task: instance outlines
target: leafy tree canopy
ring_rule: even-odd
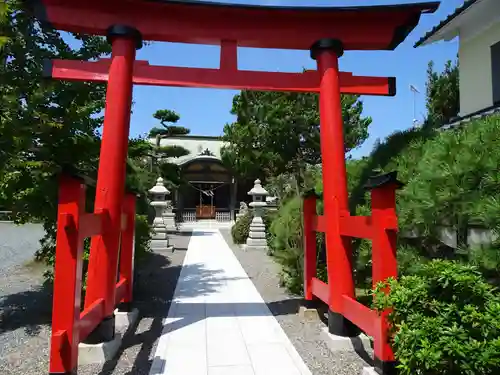
[[[55,217],[55,207],[57,188],[55,179],[49,178],[66,166],[72,166],[91,176],[95,174],[99,149],[99,128],[102,124],[101,114],[104,107],[105,85],[82,82],[45,81],[42,77],[42,60],[56,58],[86,60],[98,58],[110,52],[110,47],[104,38],[74,34],[78,48],[71,48],[56,30],[44,27],[16,2],[8,2],[7,21],[2,29],[7,41],[0,52],[4,64],[0,64],[0,135],[0,199],[5,207],[13,208],[21,221],[28,220],[32,217],[39,218]]]
[[[222,151],[223,161],[239,174],[253,178],[258,176],[266,178],[272,176],[276,176],[282,173],[303,170],[306,164],[317,164],[321,161],[318,97],[314,94],[248,91],[244,90],[234,97],[231,113],[237,116],[236,122],[225,125],[223,138],[228,144]],[[342,101],[345,135],[346,152],[360,145],[368,136],[368,127],[371,122],[371,118],[362,118],[363,105],[358,96],[348,95],[342,95]]]
[[[4,32],[4,27],[7,23],[8,19],[8,10],[11,6],[11,1],[7,1],[3,0],[0,4],[0,49],[6,43],[8,39]]]
[[[426,105],[428,113],[428,117],[435,122],[439,124],[446,124],[459,113],[459,66],[457,62],[447,61],[442,72],[435,72],[433,61],[429,62],[427,73],[427,81],[426,85],[427,99]]]
[[[111,53],[110,45],[101,37],[72,34],[73,42],[70,46],[60,32],[42,25],[16,1],[8,1],[5,15],[6,21],[2,26],[2,34],[5,38],[5,43],[0,51],[0,156],[0,205],[14,212],[16,221],[23,222],[34,220],[42,221],[47,234],[43,240],[39,257],[52,264],[53,260],[58,189],[56,175],[69,168],[95,179],[99,160],[100,138],[99,129],[102,125],[102,114],[105,98],[105,85],[85,82],[70,82],[42,79],[43,59],[63,59],[92,60]],[[147,149],[146,140],[131,140],[130,145],[130,157],[127,164],[127,186],[144,190],[140,175],[131,175],[141,167],[133,161],[144,159],[143,151]],[[88,202],[91,209],[95,191],[89,187]]]
[[[166,109],[161,110],[157,110],[152,116],[160,121],[161,127],[154,127],[149,131],[149,136],[156,138],[156,146],[160,148],[160,139],[180,135],[184,135],[189,134],[190,130],[184,127],[174,125],[180,118],[179,114],[174,111]]]
[[[152,116],[160,121],[161,127],[154,127],[149,132],[149,137],[155,137],[155,145],[153,154],[151,160],[151,171],[154,171],[165,179],[169,187],[174,187],[181,184],[180,170],[176,164],[169,161],[170,158],[176,158],[188,155],[189,151],[183,147],[178,145],[171,145],[161,146],[161,139],[181,135],[189,134],[190,130],[185,127],[174,125],[180,118],[179,114],[172,110],[164,109],[155,112]]]

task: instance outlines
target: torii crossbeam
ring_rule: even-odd
[[[263,91],[314,92],[319,93],[321,76],[317,70],[309,70],[299,73],[249,71],[222,69],[194,68],[150,65],[148,61],[136,60],[134,66],[133,83],[137,85],[167,86],[201,88],[233,89],[238,90],[245,89]],[[44,77],[64,80],[104,82],[108,82],[111,59],[103,59],[94,62],[71,60],[47,60],[44,67]],[[350,94],[390,96],[396,95],[396,79],[392,77],[378,77],[358,76],[345,72],[339,72],[341,94]]]
[[[148,61],[136,60],[134,66],[133,83],[139,85],[213,88],[222,89],[245,89],[265,91],[319,92],[321,76],[317,70],[307,70],[301,73],[293,73],[239,70],[237,66],[237,47],[235,43],[224,41],[221,43],[220,68],[216,69],[150,65]],[[44,76],[52,78],[66,80],[108,82],[111,59],[102,59],[94,62],[73,60],[46,60],[44,68]],[[355,76],[351,73],[339,72],[340,86],[341,92],[346,94],[395,96],[396,92],[396,81],[394,77],[377,77]]]

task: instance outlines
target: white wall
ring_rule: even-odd
[[[221,155],[221,148],[225,145],[223,141],[217,139],[192,136],[176,137],[170,137],[161,139],[161,146],[169,146],[174,145],[183,147],[188,150],[190,154],[176,159],[171,161],[177,163],[185,161],[190,159],[204,151],[208,148],[214,155],[214,156],[220,159]],[[155,139],[151,139],[150,142],[155,143]]]
[[[497,22],[477,36],[471,39],[466,39],[460,36],[459,60],[460,66],[460,115],[463,116],[493,105],[492,90],[492,82],[491,63],[490,46],[500,41],[500,22]]]
[[[473,228],[469,228],[467,235],[467,243],[470,248],[477,248],[486,247],[499,238],[495,232],[487,229]],[[457,232],[454,228],[448,227],[439,227],[439,240],[448,246],[457,249]],[[419,233],[416,230],[411,232],[403,232],[401,236],[408,238],[415,238],[419,237]]]

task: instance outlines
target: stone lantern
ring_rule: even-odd
[[[162,215],[163,217],[163,222],[166,228],[167,232],[168,233],[177,232],[177,229],[175,221],[175,214],[173,211],[172,200],[166,199],[166,204],[167,204],[164,210]],[[170,192],[166,194],[170,194]]]
[[[151,197],[150,205],[155,209],[155,217],[153,223],[153,233],[151,245],[152,248],[170,250],[174,248],[169,245],[167,233],[167,229],[164,222],[163,214],[168,205],[166,198],[170,193],[163,183],[163,179],[159,177],[154,187],[149,190],[149,193]]]
[[[253,218],[250,227],[249,236],[246,243],[246,249],[265,250],[267,251],[266,230],[262,217],[266,206],[267,206],[265,197],[270,194],[261,186],[261,182],[258,178],[254,183],[254,187],[247,194],[251,196],[253,201],[248,205],[253,209]]]

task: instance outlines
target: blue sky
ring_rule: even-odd
[[[362,146],[352,152],[352,157],[358,157],[368,154],[377,138],[382,139],[397,130],[401,130],[412,126],[413,114],[413,95],[408,88],[411,83],[422,92],[417,97],[417,119],[421,120],[425,110],[425,86],[427,63],[433,59],[437,69],[441,69],[446,61],[456,57],[458,45],[457,41],[440,43],[426,47],[413,48],[414,42],[464,2],[461,0],[443,0],[441,6],[435,14],[423,16],[419,25],[395,52],[347,52],[340,60],[340,69],[358,75],[395,76],[397,80],[397,97],[362,97],[364,104],[364,115],[373,117],[373,121],[370,127],[370,137]],[[188,127],[194,135],[221,135],[224,124],[234,121],[234,117],[230,113],[232,98],[238,91],[226,90],[134,86],[134,104],[130,132],[131,136],[143,134],[158,123],[151,115],[158,109],[171,109],[179,113],[181,118],[179,124]],[[164,65],[217,68],[219,63],[219,47],[168,43],[155,43],[138,51],[137,59],[148,60],[151,64]],[[300,71],[304,68],[315,69],[315,63],[309,56],[309,51],[267,50],[240,48],[238,56],[240,69],[263,70],[289,72]],[[263,5],[309,5],[313,6],[390,4],[417,2],[406,0],[338,0],[254,0],[222,1],[229,3],[243,3]]]

